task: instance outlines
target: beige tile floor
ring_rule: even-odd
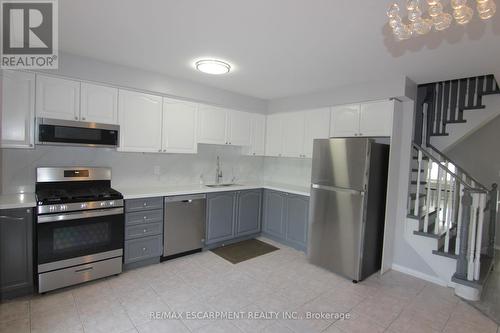
[[[117,276],[39,296],[14,300],[0,304],[0,332],[68,333],[75,332],[137,333],[154,332],[196,333],[209,332],[260,332],[279,333],[283,332],[302,333],[326,332],[331,333],[354,332],[403,332],[407,333],[428,332],[497,332],[498,328],[496,324],[456,297],[451,289],[437,286],[397,272],[390,272],[381,277],[376,275],[356,285],[334,274],[308,264],[303,253],[278,245],[281,250],[235,265],[230,263],[210,252],[206,252],[127,272]],[[305,319],[279,319],[275,320],[255,319],[223,320],[151,319],[150,312],[186,312],[215,313],[219,311],[228,311],[259,314],[266,311],[289,312],[304,316],[307,312],[317,314],[350,313],[349,320],[326,317],[313,320]]]

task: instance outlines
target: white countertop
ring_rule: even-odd
[[[176,185],[170,186],[155,186],[133,187],[127,187],[113,186],[117,191],[121,192],[125,199],[135,199],[153,197],[158,197],[206,193],[210,193],[230,191],[236,191],[262,188],[296,194],[306,196],[310,196],[309,188],[301,186],[273,183],[265,183],[263,184],[244,184],[225,187],[220,187],[214,188],[203,185],[186,185],[180,186]]]
[[[236,191],[262,188],[294,194],[306,196],[310,196],[310,189],[307,187],[294,185],[275,183],[265,183],[263,184],[244,184],[232,186],[215,188],[208,187],[204,185],[162,186],[126,187],[115,186],[114,188],[123,194],[124,199],[136,199],[141,198],[185,195],[203,193],[211,193],[229,191]],[[23,193],[21,194],[4,194],[0,195],[0,209],[6,209],[27,208],[36,207],[36,199],[34,193]]]
[[[25,208],[36,207],[36,199],[34,193],[23,193],[21,194],[4,194],[0,195],[0,209],[8,209]]]

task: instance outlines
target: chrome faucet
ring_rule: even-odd
[[[216,184],[220,184],[221,179],[222,181],[223,176],[220,163],[220,158],[221,157],[217,156],[216,171],[216,175],[215,180]]]

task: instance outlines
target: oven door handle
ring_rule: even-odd
[[[119,208],[107,209],[80,212],[76,212],[68,213],[53,215],[46,215],[38,216],[38,224],[45,223],[55,222],[79,219],[106,216],[122,214],[124,213],[123,207]]]

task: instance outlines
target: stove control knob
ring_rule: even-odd
[[[108,201],[108,205],[110,206],[114,206],[115,202],[113,201]]]
[[[100,205],[102,207],[106,206],[106,202],[101,202]]]
[[[60,205],[59,208],[60,211],[63,211],[67,210],[67,206],[65,205]]]
[[[86,209],[87,207],[87,203],[82,203],[81,205],[81,209]]]

